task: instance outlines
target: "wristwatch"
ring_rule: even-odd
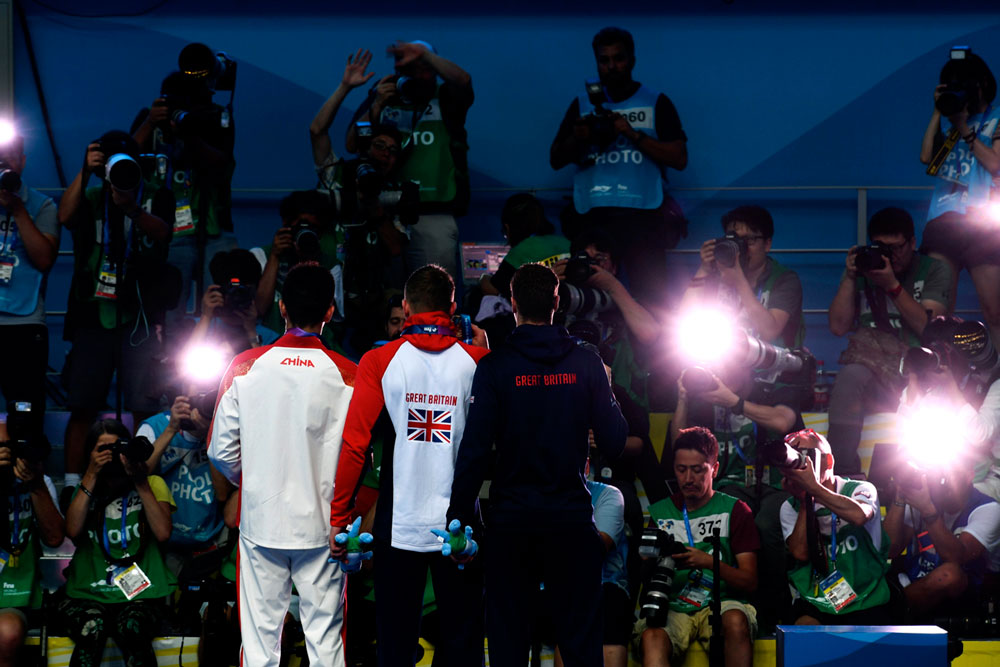
[[[745,400],[743,397],[739,397],[738,401],[735,405],[730,411],[736,415],[744,415],[744,408]]]

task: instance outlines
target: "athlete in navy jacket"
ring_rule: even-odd
[[[563,328],[550,324],[558,301],[556,275],[541,264],[527,264],[518,269],[512,281],[512,304],[518,325],[505,347],[481,359],[474,376],[470,408],[456,463],[448,520],[458,518],[465,524],[473,523],[477,496],[486,472],[488,455],[495,440],[497,452],[496,469],[490,490],[489,543],[484,548],[490,664],[496,667],[526,664],[530,638],[530,607],[542,581],[561,609],[553,610],[558,644],[566,667],[602,665],[601,573],[604,549],[596,529],[584,471],[588,455],[588,431],[592,429],[597,447],[610,459],[622,455],[628,427],[615,400],[601,358],[576,343]]]

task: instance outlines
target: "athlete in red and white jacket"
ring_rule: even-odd
[[[288,276],[281,306],[289,331],[272,345],[246,351],[234,359],[223,379],[209,437],[209,459],[224,476],[240,487],[239,600],[244,665],[279,665],[281,625],[289,604],[293,582],[300,595],[300,614],[311,664],[344,666],[343,631],[344,576],[338,564],[329,563],[330,528],[325,511],[331,501],[342,435],[355,379],[356,365],[325,347],[318,336],[333,313],[332,305],[321,316],[296,307],[297,286],[305,292],[327,286],[331,304],[333,299],[333,279],[317,265],[295,267]]]
[[[384,443],[379,478],[380,487],[373,530],[377,562],[374,573],[380,665],[411,665],[418,638],[423,592],[429,566],[442,619],[441,664],[465,666],[483,663],[482,580],[478,562],[459,570],[452,561],[439,555],[441,545],[430,529],[444,529],[458,449],[464,430],[473,376],[478,362],[489,350],[457,340],[450,317],[456,305],[441,295],[455,294],[451,277],[433,264],[416,271],[407,282],[403,305],[406,318],[400,338],[365,354],[359,364],[353,399],[348,413],[331,508],[331,524],[338,533],[348,522],[370,444],[372,430],[382,411],[386,409],[395,431],[395,441]],[[335,558],[342,555],[339,549],[331,548]]]

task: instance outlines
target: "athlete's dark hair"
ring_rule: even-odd
[[[511,281],[511,292],[519,313],[523,319],[533,322],[551,323],[556,304],[558,285],[558,279],[551,269],[539,263],[528,263],[516,270]]]
[[[418,269],[411,274],[404,287],[404,298],[407,302],[412,313],[439,311],[449,312],[454,299],[455,291],[455,284],[450,275],[441,267],[435,264],[428,264]]]
[[[314,326],[325,321],[326,312],[334,302],[335,282],[329,271],[315,262],[306,262],[295,265],[289,272],[284,282],[281,292],[281,299],[284,304],[288,319],[293,326],[301,327]]]

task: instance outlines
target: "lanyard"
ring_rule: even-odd
[[[982,117],[980,121],[975,129],[975,134],[978,139],[981,130],[985,125],[988,119],[990,113],[992,109],[992,104],[989,104],[984,112]]]
[[[126,521],[127,519],[127,502],[130,494],[126,494],[122,499],[121,514],[121,542],[123,553],[128,554],[128,542]],[[105,512],[104,520],[103,541],[105,550],[110,559],[110,547],[107,527],[106,524],[106,514]]]
[[[737,454],[745,464],[749,464],[751,461],[739,444],[739,431],[733,433],[730,429],[732,414],[727,407],[725,414],[727,435],[729,440],[732,444]],[[752,422],[754,430],[755,440],[756,442],[757,430],[757,422]]]
[[[105,259],[110,259],[110,241],[109,236],[110,224],[109,205],[110,193],[105,193],[105,212],[103,224],[103,235],[102,244]],[[128,239],[125,246],[123,262],[127,260],[132,246],[134,230],[134,221],[128,220]],[[141,203],[144,185],[141,181],[136,201]],[[125,225],[125,217],[123,213],[123,225]],[[117,267],[117,260],[115,264]]]
[[[686,506],[686,502],[683,503],[682,509],[685,526],[690,546],[694,548],[694,543],[695,544],[687,510]]]
[[[294,327],[287,330],[285,334],[290,334],[299,337],[305,337],[312,336],[318,338],[322,337],[318,334],[305,331],[298,327]]]
[[[6,226],[4,234],[3,244],[0,247],[0,252],[7,253],[12,253],[14,243],[16,242],[17,234],[16,230],[12,231],[15,223],[12,220],[9,212],[7,212],[6,221]],[[10,235],[10,244],[8,247],[8,235]]]
[[[451,337],[456,337],[452,328],[434,324],[415,324],[407,327],[401,331],[400,336],[418,334],[435,335],[439,335]]]
[[[20,520],[21,508],[20,495],[16,484],[13,492],[13,530],[10,542],[11,546],[11,550],[13,554],[18,554],[22,551],[19,547],[20,533]]]
[[[832,551],[831,558],[831,568],[835,570],[836,569],[837,545],[837,515],[831,511],[831,547]]]

